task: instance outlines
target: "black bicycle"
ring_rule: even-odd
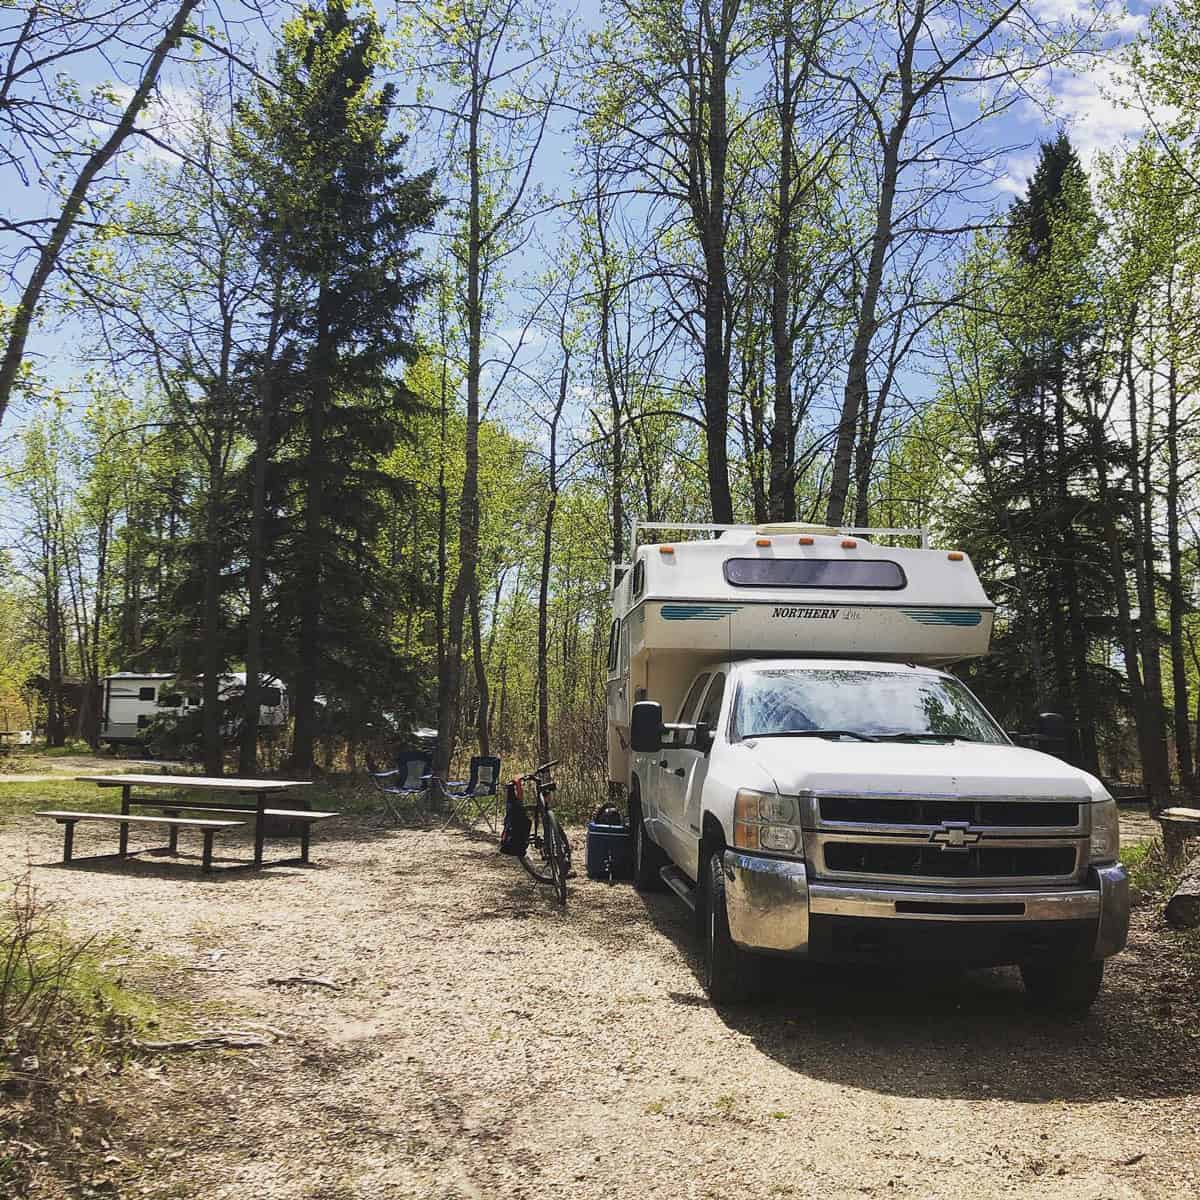
[[[536,880],[553,886],[559,903],[565,906],[567,895],[567,881],[571,873],[571,845],[552,808],[552,800],[558,784],[550,777],[550,771],[560,760],[552,760],[538,767],[532,772],[513,781],[518,791],[518,799],[523,804],[531,822],[529,843],[525,853],[519,858],[526,871]],[[534,804],[524,804],[526,786],[534,789]]]

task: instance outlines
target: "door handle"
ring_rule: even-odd
[[[660,760],[658,765],[662,768],[668,768],[669,764],[668,760]]]
[[[685,771],[684,768],[680,767],[675,769],[674,774],[682,779],[685,775]]]

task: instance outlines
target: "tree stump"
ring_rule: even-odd
[[[1166,906],[1165,914],[1168,924],[1174,929],[1188,929],[1200,926],[1200,853],[1196,853],[1191,859],[1185,869],[1180,883]]]

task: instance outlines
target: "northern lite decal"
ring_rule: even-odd
[[[773,609],[772,618],[781,619],[836,620],[839,614],[839,609],[833,608],[794,606],[778,606]]]
[[[901,609],[904,615],[915,621],[926,625],[964,627],[974,627],[981,624],[982,616],[980,611],[923,609]]]
[[[719,621],[739,611],[742,606],[734,604],[663,604],[661,611],[662,619],[669,621]]]

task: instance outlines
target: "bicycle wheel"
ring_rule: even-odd
[[[571,854],[569,841],[552,811],[547,810],[545,818],[545,832],[544,839],[547,845],[557,899],[561,905],[565,906],[567,897],[567,883],[570,873],[570,862]]]
[[[540,883],[555,884],[553,868],[548,856],[545,839],[542,835],[535,832],[531,838],[525,855],[521,856],[519,860],[522,866],[531,877]],[[535,831],[540,823],[536,807],[533,814]]]

